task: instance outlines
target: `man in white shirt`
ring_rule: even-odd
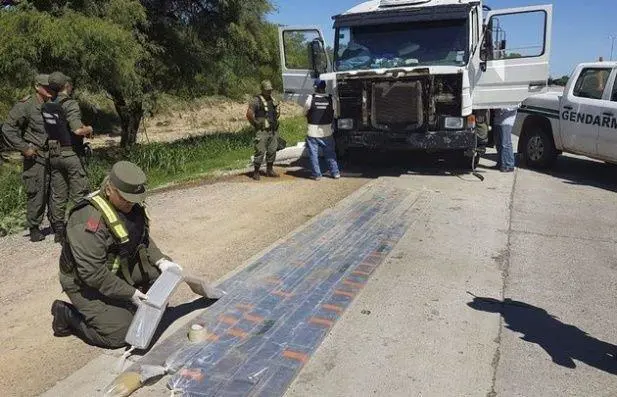
[[[340,179],[340,173],[336,159],[335,148],[335,143],[332,134],[332,126],[334,119],[334,109],[332,96],[325,93],[326,86],[326,82],[321,80],[317,80],[314,85],[315,89],[315,94],[309,96],[304,106],[304,113],[307,118],[308,124],[308,129],[306,142],[309,152],[309,156],[313,180],[320,180],[322,176],[319,161],[319,148],[321,147],[329,168],[331,176],[335,179]]]

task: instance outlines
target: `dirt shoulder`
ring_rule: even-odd
[[[351,178],[338,180],[324,179],[319,182],[285,175],[280,180],[255,182],[244,176],[231,177],[216,183],[159,193],[150,198],[149,207],[153,220],[152,233],[159,246],[187,269],[210,280],[216,280],[238,267],[253,255],[287,234],[324,210],[331,207],[367,182],[367,179]],[[0,396],[32,396],[43,392],[99,355],[101,350],[90,347],[73,337],[59,339],[52,336],[50,306],[53,299],[67,299],[62,293],[57,279],[59,248],[50,236],[44,243],[32,244],[21,234],[0,239],[0,316],[0,366],[3,370],[0,376]],[[172,301],[172,306],[195,298],[183,285]]]
[[[170,142],[180,139],[217,133],[223,133],[236,132],[249,125],[246,119],[247,104],[226,99],[210,98],[204,98],[185,108],[171,108],[164,110],[152,117],[144,117],[138,138],[139,143],[156,142]],[[115,126],[114,131],[97,131],[95,136],[90,142],[94,148],[116,146],[120,143],[119,126]],[[281,118],[296,117],[302,115],[302,108],[293,102],[281,102]]]

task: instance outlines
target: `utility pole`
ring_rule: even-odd
[[[610,61],[614,60],[613,59],[613,54],[615,42],[616,38],[617,40],[617,35],[613,34],[612,34],[608,36],[610,37],[612,43],[611,46]]]

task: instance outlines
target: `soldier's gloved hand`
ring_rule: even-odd
[[[168,271],[168,270],[173,271],[176,273],[181,274],[183,270],[183,268],[179,265],[166,259],[160,259],[156,264],[159,269],[163,272]]]
[[[141,292],[140,290],[136,289],[131,299],[136,306],[139,306],[141,302],[146,300],[148,299],[147,295]]]

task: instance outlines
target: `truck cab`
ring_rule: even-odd
[[[279,28],[279,37],[285,99],[302,103],[313,90],[313,79],[328,80],[330,92],[334,97],[336,119],[334,134],[339,155],[354,147],[388,150],[459,151],[471,157],[479,146],[486,145],[491,116],[490,110],[517,106],[530,95],[542,92],[547,87],[552,13],[552,6],[548,5],[499,10],[491,10],[476,0],[371,0],[334,17],[334,42],[332,47],[326,44],[320,28],[287,26]]]
[[[559,153],[566,152],[585,156],[612,163],[617,163],[617,62],[580,63],[575,69],[562,93],[547,93],[530,97],[523,102],[518,112],[513,130],[514,134],[520,137],[518,150],[524,162],[531,168],[547,168],[551,166]]]

